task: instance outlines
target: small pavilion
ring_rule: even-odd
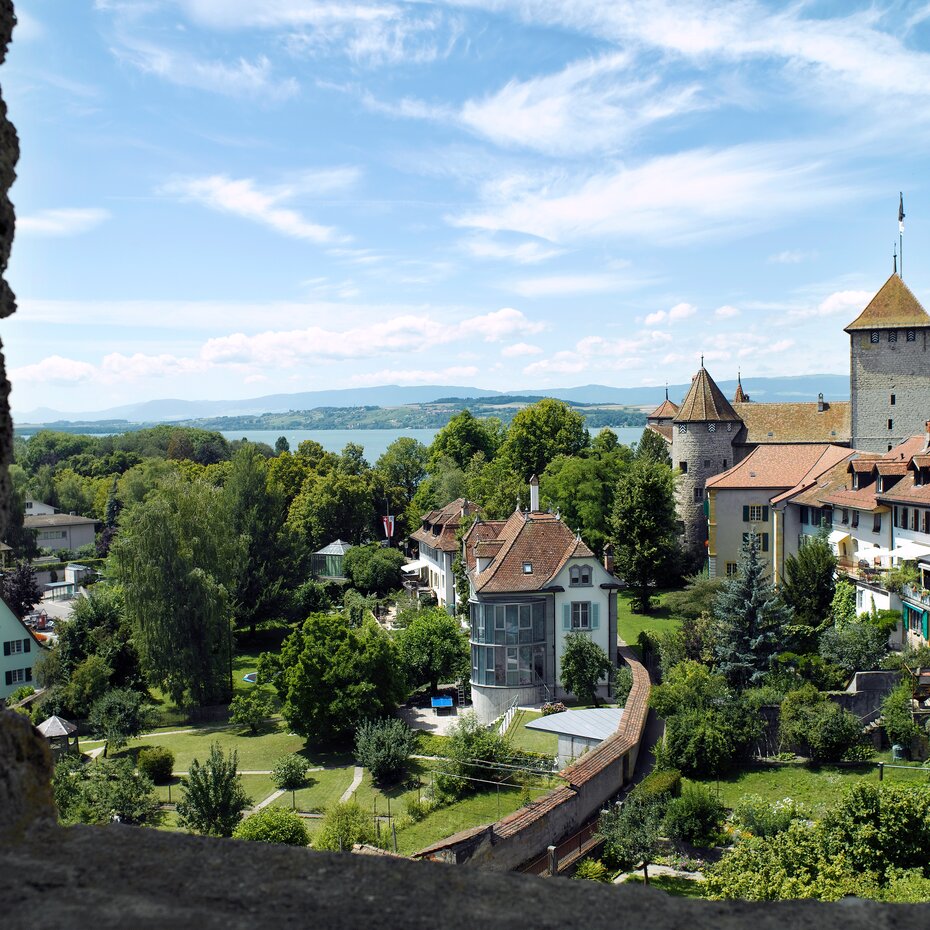
[[[62,756],[71,752],[79,753],[78,730],[76,725],[56,715],[50,717],[37,726],[37,730],[48,740],[53,756],[56,760]],[[73,746],[71,741],[73,735]]]
[[[526,725],[527,729],[553,733],[558,736],[558,765],[565,766],[615,733],[623,716],[623,708],[611,707],[602,707],[563,711],[530,721]]]
[[[314,575],[325,579],[341,581],[346,580],[343,563],[345,554],[353,547],[347,542],[338,539],[311,555],[311,569]]]

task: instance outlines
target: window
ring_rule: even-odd
[[[888,430],[892,430],[893,428],[893,419],[889,418],[887,422],[888,426]]]
[[[759,541],[759,548],[761,552],[769,552],[769,533],[756,534]],[[747,543],[750,533],[743,533],[742,536],[743,543]]]
[[[910,329],[906,331],[906,342],[916,342],[916,333],[914,329]]]
[[[679,434],[684,434],[688,432],[687,425],[686,423],[680,423],[678,426],[678,430]]]
[[[854,471],[851,475],[851,489],[855,490],[859,489],[859,474]]]
[[[533,567],[531,562],[523,562],[522,569],[524,574],[531,574],[533,571]]]
[[[880,474],[876,476],[876,492],[882,492],[885,490],[884,485],[884,477]],[[889,452],[892,446],[889,443]]]
[[[708,423],[707,426],[707,431],[710,433],[715,433],[716,431],[716,423]]]
[[[591,604],[588,602],[572,602],[571,607],[571,628],[574,630],[586,630],[590,629],[590,624]]]
[[[908,527],[909,513],[909,509],[906,507],[901,507],[900,510],[900,527],[905,529]]]
[[[800,523],[804,525],[810,525],[810,519],[809,508],[806,506],[800,506]]]
[[[703,501],[703,496],[704,492],[702,487],[695,487],[693,490],[693,500],[697,503]]]
[[[849,513],[848,509],[844,508],[841,511],[841,523],[845,525],[849,523]]]
[[[749,505],[749,522],[760,522],[764,520],[767,521],[768,516],[766,512],[768,508],[758,505]]]
[[[890,405],[894,406],[895,404],[896,406],[896,395],[891,393],[890,398]]]
[[[703,462],[703,467],[706,469],[711,467],[711,460],[709,459],[704,459]]]
[[[897,330],[891,330],[888,334],[888,343],[897,343]]]
[[[873,345],[879,343],[880,339],[880,335],[878,331],[872,331],[870,334],[870,341]]]
[[[861,588],[856,588],[856,605],[858,610],[861,610],[863,606],[863,592]]]
[[[571,566],[570,571],[569,582],[571,587],[582,586],[587,586],[591,585],[591,567],[586,566]]]
[[[23,654],[24,651],[28,651],[28,641],[18,640],[14,640],[10,641],[4,642],[3,652],[4,656]]]
[[[930,534],[930,511],[923,511],[922,532],[925,534]]]
[[[726,575],[728,578],[736,576],[738,573],[738,563],[734,562],[726,562]]]
[[[33,508],[33,502],[31,501],[26,501],[25,504],[25,509],[29,510]]]
[[[688,463],[685,461],[681,461],[679,464],[679,469],[683,475],[688,472]]]
[[[724,458],[722,464],[723,469],[726,469],[727,467],[727,460],[728,459]]]
[[[5,673],[5,684],[8,686],[26,683],[32,681],[32,670],[28,668],[21,668],[19,669],[7,670]]]
[[[853,510],[851,518],[851,526],[856,529],[859,525],[859,510]]]
[[[880,532],[881,528],[882,520],[881,514],[877,513],[873,515],[873,532]]]
[[[911,529],[915,531],[919,530],[919,523],[920,513],[917,508],[913,508],[912,515]]]

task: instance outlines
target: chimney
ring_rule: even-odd
[[[614,574],[614,563],[613,548],[612,544],[608,542],[604,548],[603,562],[605,570],[610,574]]]
[[[825,408],[824,396],[822,392],[818,394],[818,412],[823,412]]]
[[[539,512],[539,483],[535,473],[531,478],[529,483],[530,489],[530,504],[529,508],[530,512]]]

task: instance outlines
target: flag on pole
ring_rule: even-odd
[[[392,538],[395,526],[395,517],[392,515],[384,515],[382,519],[385,535],[388,540]]]
[[[899,228],[899,233],[903,234],[904,230],[904,224],[905,214],[903,206],[903,192],[900,192],[899,199],[899,212],[898,216]]]

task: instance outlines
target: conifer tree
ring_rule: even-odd
[[[743,543],[737,575],[728,581],[715,602],[714,616],[717,622],[716,641],[714,648],[717,670],[726,677],[731,686],[739,690],[758,684],[769,669],[773,658],[782,645],[790,613],[765,575],[765,566],[759,555],[759,537],[753,533],[748,533]]]

